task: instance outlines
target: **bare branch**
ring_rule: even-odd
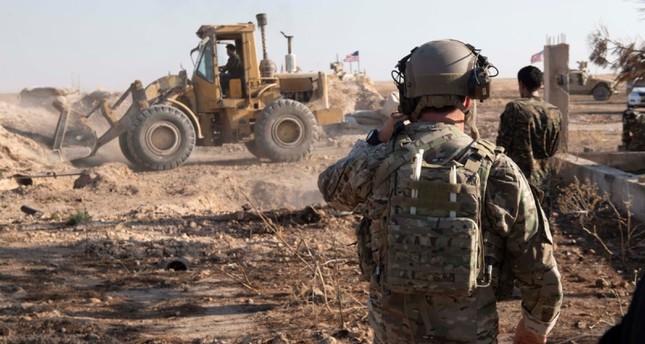
[[[631,42],[622,42],[611,38],[607,28],[601,25],[588,36],[588,42],[592,51],[589,57],[590,61],[599,66],[613,70],[618,73],[615,82],[627,82],[632,81],[638,78],[645,79],[645,43],[639,40]]]

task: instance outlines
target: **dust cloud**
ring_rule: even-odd
[[[111,105],[120,95],[102,91],[83,94],[67,90],[40,88],[30,93],[0,95],[0,169],[3,175],[0,184],[0,190],[11,190],[17,185],[7,177],[20,173],[30,175],[49,172],[61,173],[87,171],[93,180],[85,189],[105,196],[95,201],[96,214],[108,213],[99,209],[104,207],[119,212],[135,214],[158,213],[165,209],[177,214],[187,214],[198,211],[226,212],[239,210],[250,203],[258,209],[295,208],[324,202],[317,186],[317,176],[328,164],[324,150],[349,150],[357,137],[364,137],[365,128],[348,128],[341,125],[325,132],[317,143],[312,155],[297,163],[285,164],[260,161],[248,152],[243,144],[228,144],[221,147],[197,147],[185,165],[176,170],[155,172],[133,172],[137,170],[123,155],[116,139],[99,149],[95,156],[69,163],[51,149],[59,113],[51,104],[56,97],[64,96],[78,113],[88,113],[100,99],[107,98]],[[384,99],[367,77],[362,76],[343,81],[330,78],[330,103],[347,114],[357,110],[375,110],[380,108]],[[71,179],[38,179],[50,185],[33,192],[35,197],[47,198],[46,193],[65,192],[71,188]],[[85,122],[95,130],[98,137],[108,129],[108,124],[98,113]],[[50,205],[56,211],[77,209],[72,205]],[[128,99],[118,110],[117,116],[121,116],[130,104]],[[89,200],[87,196],[74,196],[70,198]]]

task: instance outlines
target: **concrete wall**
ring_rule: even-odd
[[[600,192],[609,194],[611,200],[618,209],[626,210],[626,206],[625,202],[630,202],[630,210],[634,217],[640,221],[645,222],[645,180],[639,183],[639,176],[631,173],[626,172],[589,160],[569,154],[556,155],[556,161],[561,164],[558,176],[561,176],[565,182],[571,182],[576,175],[581,182],[587,179],[598,186]]]
[[[576,155],[584,159],[590,160],[600,164],[615,168],[624,171],[638,174],[638,171],[645,171],[645,152],[596,152],[576,153]]]

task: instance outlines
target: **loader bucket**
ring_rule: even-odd
[[[60,115],[54,135],[53,150],[58,151],[62,158],[69,161],[82,159],[92,155],[96,152],[97,140],[96,132],[85,124],[81,114],[73,110],[69,107],[64,99],[56,99],[53,103],[54,107],[60,111]]]

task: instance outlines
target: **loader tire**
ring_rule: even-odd
[[[256,141],[254,139],[253,141],[249,141],[244,143],[248,151],[252,154],[257,158],[259,159],[268,158],[268,157],[264,151],[258,146]]]
[[[128,148],[127,132],[119,136],[119,146],[123,155],[130,163],[137,164],[137,163],[134,158],[134,156],[130,150],[129,146]]]
[[[168,170],[178,167],[188,159],[196,143],[195,129],[189,118],[181,111],[173,107],[162,105],[155,105],[141,111],[136,117],[127,132],[127,141],[134,163],[147,170]]]
[[[290,162],[297,161],[308,155],[311,151],[316,134],[317,126],[316,120],[313,114],[308,107],[301,103],[290,99],[278,99],[262,110],[255,124],[254,132],[256,145],[264,155],[274,162]]]

